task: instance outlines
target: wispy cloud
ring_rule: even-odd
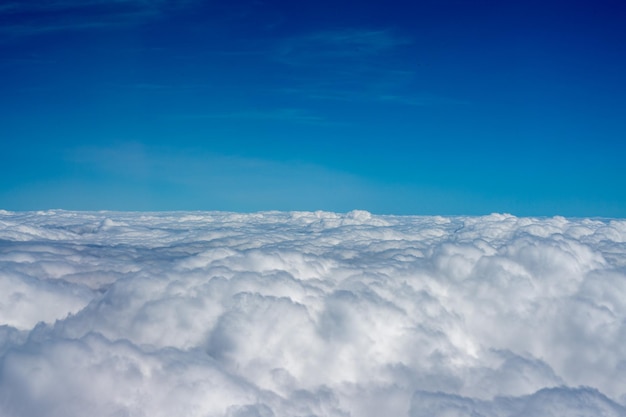
[[[195,120],[202,119],[244,120],[253,121],[277,121],[295,123],[318,124],[336,124],[319,115],[315,114],[303,109],[293,108],[279,108],[277,109],[254,110],[214,113],[195,113],[174,115],[173,117],[177,119],[191,119]]]
[[[470,104],[467,100],[435,94],[411,92],[400,81],[396,85],[390,84],[381,85],[372,82],[365,87],[361,86],[334,84],[305,85],[300,87],[285,88],[276,90],[277,93],[312,101],[332,101],[350,103],[365,103],[390,104],[417,107],[448,106],[457,106]]]
[[[67,152],[66,157],[69,163],[80,165],[92,170],[121,176],[136,180],[150,179],[182,184],[195,184],[202,183],[209,179],[223,181],[227,181],[230,176],[257,176],[261,172],[267,173],[266,178],[273,178],[272,173],[279,173],[275,179],[300,176],[295,172],[301,169],[310,170],[318,170],[319,176],[324,176],[321,167],[293,162],[281,162],[249,157],[219,154],[191,149],[173,149],[148,146],[138,142],[127,142],[105,147],[100,146],[78,147]],[[283,174],[291,172],[287,177]]]
[[[118,192],[126,194],[129,188],[140,192],[158,188],[158,199],[167,198],[168,190],[175,189],[174,195],[185,195],[181,202],[171,201],[166,206],[174,208],[183,201],[194,201],[200,206],[208,203],[214,207],[241,207],[247,210],[257,207],[274,208],[284,205],[294,208],[319,207],[322,202],[332,201],[338,209],[349,208],[352,201],[367,195],[371,186],[366,180],[350,173],[336,170],[319,165],[295,160],[274,160],[247,156],[218,154],[195,149],[175,149],[150,146],[135,142],[105,147],[90,146],[72,149],[66,153],[67,163],[81,173],[79,189],[105,187],[109,184],[117,184]],[[88,183],[87,177],[102,179],[102,183]],[[65,185],[59,182],[55,187],[64,189]]]
[[[91,11],[116,11],[136,9],[153,10],[172,8],[188,5],[198,0],[184,0],[180,1],[168,0],[32,0],[27,2],[21,1],[10,1],[6,2],[0,6],[0,13],[4,14],[25,15],[33,15],[39,13],[49,13]]]
[[[415,106],[419,107],[426,106],[436,106],[459,105],[467,105],[469,101],[454,98],[436,95],[425,94],[421,95],[383,94],[374,98],[376,101],[385,102],[410,106]]]
[[[279,45],[276,51],[276,58],[282,62],[296,65],[314,63],[319,64],[325,60],[348,59],[363,57],[371,57],[404,45],[410,44],[412,40],[394,34],[388,30],[348,29],[323,31],[285,39]]]
[[[388,29],[352,28],[317,32],[289,38],[281,41],[275,49],[274,57],[278,61],[294,68],[299,77],[293,79],[292,86],[279,90],[287,95],[307,99],[366,103],[397,104],[416,107],[467,104],[464,100],[432,93],[415,91],[412,86],[416,79],[420,64],[406,59],[407,50],[413,43],[412,39],[399,35]]]
[[[0,6],[0,33],[12,36],[25,36],[43,34],[52,32],[85,30],[140,23],[149,19],[158,17],[169,11],[185,8],[198,0],[175,1],[171,0],[80,0],[69,0],[49,1],[37,0],[28,2],[16,1],[8,2]]]

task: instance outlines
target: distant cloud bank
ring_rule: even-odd
[[[378,216],[362,211],[339,214],[324,212],[268,212],[249,214],[210,212],[131,213],[50,211],[17,213],[0,210],[0,415],[8,417],[63,416],[226,416],[231,417],[334,416],[455,416],[506,417],[529,416],[626,416],[626,220],[610,219],[522,218],[498,214],[482,217],[434,217]]]

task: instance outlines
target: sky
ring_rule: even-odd
[[[316,210],[347,211],[358,208],[381,214],[485,214],[501,212],[524,216],[626,217],[626,171],[622,166],[626,151],[626,26],[626,7],[619,1],[335,1],[297,2],[291,1],[43,0],[35,1],[5,1],[0,4],[0,207],[9,210],[65,209],[76,210]]]
[[[95,212],[56,210],[21,212],[0,211],[0,414],[4,417],[109,417],[113,416],[188,417],[434,417],[625,417],[626,405],[626,219],[570,219],[563,217],[535,218],[498,214],[483,216],[379,216],[365,211],[229,213],[223,212]]]

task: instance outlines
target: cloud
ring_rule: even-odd
[[[201,201],[198,205],[238,207],[253,201],[255,206],[269,209],[279,206],[298,208],[306,206],[319,207],[330,201],[337,207],[349,207],[352,200],[362,198],[372,186],[356,175],[318,165],[296,161],[281,161],[249,156],[217,154],[194,149],[176,150],[167,147],[159,148],[131,142],[107,147],[84,147],[67,150],[66,160],[78,170],[85,173],[81,178],[101,178],[112,183],[120,192],[132,190],[137,194],[154,192],[156,198],[163,198],[169,189],[173,196],[185,195],[187,201]],[[174,207],[177,200],[171,199],[163,207]],[[87,190],[91,184],[83,184],[80,188],[86,188],[85,194],[91,194]]]
[[[66,31],[84,30],[120,26],[139,23],[159,17],[168,12],[186,7],[197,1],[191,0],[177,2],[169,0],[116,0],[112,1],[100,0],[58,0],[48,1],[36,0],[25,2],[6,1],[0,8],[0,21],[4,23],[1,27],[0,32],[12,36],[27,36]]]
[[[408,94],[400,90],[406,89],[408,81],[397,80],[396,81],[379,85],[375,83],[365,89],[356,87],[356,86],[330,82],[327,86],[323,83],[316,86],[297,88],[280,89],[276,92],[287,95],[312,100],[332,101],[354,103],[374,103],[386,105],[399,105],[411,107],[430,107],[453,106],[463,106],[468,104],[468,101],[447,97],[429,94]],[[392,70],[389,75],[394,74]]]
[[[412,48],[413,40],[408,37],[400,35],[389,29],[346,28],[342,29],[322,31],[281,39],[277,44],[272,55],[278,62],[288,65],[299,72],[298,77],[287,81],[290,85],[276,91],[293,97],[316,100],[344,101],[354,103],[372,103],[421,107],[466,105],[468,101],[423,91],[415,92],[415,83],[419,78],[418,74],[421,64],[416,58],[407,60],[407,48]],[[315,69],[314,75],[310,73],[309,69]]]
[[[502,214],[479,217],[414,217],[378,216],[365,212],[266,212],[246,214],[218,212],[0,212],[0,414],[9,417],[94,415],[199,416],[453,416],[514,417],[530,415],[555,416],[624,416],[626,408],[626,221],[618,219],[521,218]]]
[[[227,119],[253,121],[273,121],[299,123],[321,125],[333,124],[324,118],[302,109],[292,108],[279,108],[268,110],[257,110],[243,111],[224,113],[190,114],[186,114],[174,116],[177,119]]]
[[[588,388],[569,388],[560,387],[543,389],[531,395],[517,398],[498,397],[492,401],[479,401],[449,394],[418,391],[413,397],[410,417],[444,416],[457,417],[467,416],[498,417],[545,416],[555,417],[560,416],[600,416],[616,417],[625,415],[626,409],[612,401],[596,390]]]
[[[276,58],[283,62],[296,65],[325,62],[329,60],[346,59],[353,59],[363,57],[370,58],[380,54],[411,43],[409,39],[397,35],[388,30],[375,30],[367,29],[348,28],[342,29],[315,32],[282,40],[277,50]]]

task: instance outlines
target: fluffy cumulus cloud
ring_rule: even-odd
[[[519,218],[505,214],[480,217],[411,217],[375,216],[361,210],[343,214],[320,212],[212,213],[133,213],[48,211],[23,213],[0,212],[0,415],[7,417],[142,416],[158,417],[403,416],[413,417],[626,416],[626,221],[613,219]]]

